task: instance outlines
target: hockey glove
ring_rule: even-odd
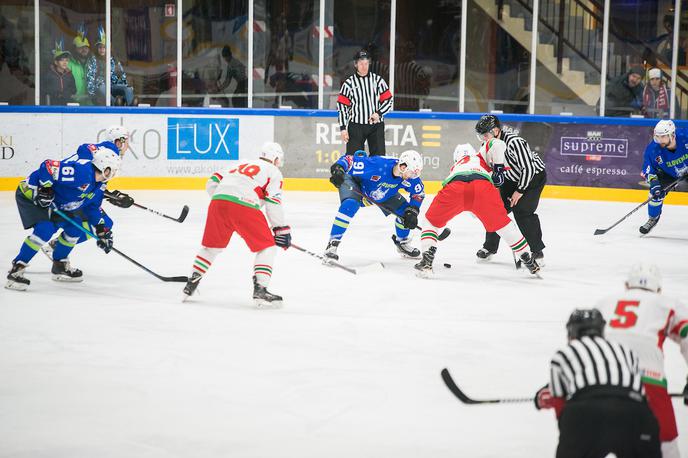
[[[419,210],[414,207],[410,206],[405,209],[403,220],[403,224],[405,228],[411,229],[415,229],[418,224],[418,216]]]
[[[548,385],[544,385],[536,394],[534,400],[535,406],[537,410],[554,408],[553,397],[550,390]]]
[[[688,407],[688,378],[686,384],[682,393],[683,395],[683,399],[684,405],[687,405]]]
[[[286,249],[291,245],[291,237],[290,226],[281,226],[273,228],[275,244],[279,247]]]
[[[95,228],[95,234],[98,238],[97,242],[97,246],[105,251],[105,253],[109,253],[113,246],[113,236],[111,230],[103,224],[98,224]]]
[[[53,203],[54,197],[54,191],[52,187],[38,187],[34,195],[34,203],[38,206],[43,208],[47,208]]]
[[[505,166],[502,164],[494,164],[493,167],[492,180],[495,187],[501,187],[504,183],[505,180],[504,173]]]
[[[127,208],[131,207],[134,203],[134,199],[127,194],[121,192],[116,190],[105,195],[105,197],[112,205],[117,206],[123,208]]]
[[[345,171],[343,167],[339,164],[336,163],[331,166],[331,176],[329,180],[336,188],[340,188],[344,181],[345,175]]]
[[[653,197],[655,199],[662,199],[665,195],[665,193],[658,179],[652,179],[649,181],[650,187],[650,193]]]

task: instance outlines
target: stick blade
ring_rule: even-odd
[[[597,229],[594,231],[594,235],[601,235],[606,233],[608,231],[604,229]]]
[[[161,275],[160,279],[165,282],[170,282],[185,283],[189,280],[187,276],[183,276],[163,277]]]
[[[176,220],[180,223],[182,223],[186,218],[189,212],[189,207],[186,205],[184,205],[184,206],[178,219]]]

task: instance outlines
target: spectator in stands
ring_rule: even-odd
[[[304,74],[291,72],[277,72],[269,77],[270,85],[275,89],[276,95],[273,104],[273,108],[278,108],[280,104],[279,99],[279,94],[284,92],[293,94],[282,96],[282,106],[287,102],[292,102],[296,108],[317,108],[317,100],[318,88],[317,84],[308,74]]]
[[[76,91],[75,100],[82,105],[91,105],[91,99],[88,93],[86,80],[87,66],[90,50],[90,44],[85,35],[85,25],[82,23],[78,30],[77,34],[73,41],[75,52],[70,59],[68,65],[74,79],[76,87]]]
[[[64,105],[69,102],[73,102],[76,89],[74,79],[68,67],[68,63],[71,56],[70,52],[64,50],[63,39],[55,43],[55,49],[52,51],[53,55],[53,62],[49,67],[44,76],[43,89],[43,93],[45,94],[44,103],[48,105]]]
[[[231,50],[229,46],[224,46],[221,53],[222,59],[226,62],[226,67],[222,70],[216,83],[217,91],[222,92],[229,87],[233,80],[237,82],[234,90],[233,97],[231,97],[233,107],[247,107],[248,80],[246,67],[238,60],[234,58]]]
[[[646,116],[654,118],[668,119],[670,114],[670,108],[671,94],[670,89],[662,78],[662,71],[658,68],[653,68],[648,71],[649,83],[645,87],[643,93],[643,109]],[[675,102],[676,112],[680,111],[678,105],[678,101],[676,98]]]
[[[105,80],[106,37],[102,25],[99,29],[98,40],[96,43],[96,53],[90,58],[87,68],[87,82],[88,92],[95,100],[99,104],[104,104],[106,87]],[[132,106],[134,98],[133,88],[128,85],[127,78],[121,63],[116,61],[112,55],[110,60],[111,72],[111,97],[115,98],[113,105],[120,105],[125,103]]]
[[[611,81],[607,87],[606,94],[606,99],[605,116],[613,116],[618,117],[627,116],[640,113],[642,106],[644,86],[642,80],[646,74],[644,70],[641,66],[637,65],[632,67],[629,71]]]
[[[673,33],[674,15],[673,14],[666,14],[663,19],[663,24],[667,33],[661,36],[659,44],[657,46],[657,52],[666,64],[671,64],[673,51]],[[677,63],[680,67],[686,65],[686,60],[685,39],[682,43],[680,35],[679,38],[678,61]]]

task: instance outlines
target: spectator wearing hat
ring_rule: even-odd
[[[360,50],[354,57],[354,63],[355,73],[344,81],[341,87],[337,101],[338,117],[342,139],[346,144],[346,154],[351,155],[358,150],[363,150],[367,141],[370,156],[385,155],[384,115],[392,109],[392,95],[387,84],[382,77],[369,71],[370,57],[367,50]]]
[[[73,76],[76,87],[76,91],[75,100],[82,104],[90,105],[91,101],[88,93],[86,77],[87,71],[87,66],[90,50],[90,44],[85,35],[85,25],[82,23],[78,30],[77,35],[73,41],[75,52],[71,57],[69,61],[68,66]]]
[[[105,101],[106,87],[105,83],[106,53],[106,36],[102,26],[99,26],[98,40],[96,43],[96,53],[88,60],[86,80],[88,93],[94,99],[101,104]],[[126,73],[124,71],[122,64],[111,55],[110,63],[111,71],[111,96],[125,101],[126,105],[132,105],[134,97],[133,88],[128,85]]]
[[[64,105],[69,102],[73,102],[76,91],[74,79],[68,65],[71,54],[69,51],[64,50],[63,39],[55,43],[55,49],[52,51],[53,55],[53,62],[44,76],[43,89],[45,96],[44,103],[48,105]]]
[[[670,89],[662,78],[662,71],[658,68],[653,68],[648,71],[649,83],[645,87],[643,91],[643,110],[647,117],[663,119],[669,119],[670,113],[670,108],[671,94]],[[676,114],[680,111],[678,104],[678,100],[676,98],[675,105]]]
[[[607,87],[606,92],[606,99],[605,116],[616,117],[628,116],[631,114],[639,114],[642,108],[644,87],[642,80],[645,75],[644,69],[640,66],[633,66],[628,72],[612,80]]]

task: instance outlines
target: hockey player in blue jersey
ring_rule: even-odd
[[[6,288],[25,291],[31,282],[24,276],[25,268],[43,244],[60,228],[63,232],[59,237],[53,255],[53,264],[52,268],[53,280],[60,281],[82,281],[82,272],[70,266],[68,257],[83,232],[50,211],[53,206],[66,213],[79,224],[88,224],[98,237],[98,246],[108,253],[112,247],[112,232],[103,219],[100,208],[106,183],[110,179],[115,176],[120,167],[121,158],[110,149],[100,147],[94,151],[92,160],[80,159],[75,156],[62,161],[46,160],[26,179],[19,184],[15,196],[20,216],[24,229],[33,229],[33,233],[25,239],[18,254],[12,262],[12,266],[8,274]]]
[[[672,120],[660,120],[654,128],[654,139],[646,148],[644,153],[643,174],[650,187],[650,201],[648,207],[648,221],[639,228],[640,233],[645,234],[649,233],[659,221],[661,215],[664,198],[669,191],[663,191],[667,186],[678,178],[688,178],[688,129],[677,130]]]
[[[398,159],[390,157],[380,156],[367,157],[365,151],[358,151],[353,155],[344,155],[332,165],[330,181],[339,191],[341,204],[333,223],[328,244],[325,253],[325,257],[332,260],[339,260],[337,249],[346,230],[357,211],[371,202],[378,205],[386,216],[390,214],[395,214],[395,232],[392,239],[398,250],[404,257],[419,257],[420,250],[409,245],[409,230],[416,228],[420,206],[425,196],[423,183],[420,177],[423,165],[422,159],[419,153],[410,149],[402,153]],[[398,193],[399,189],[405,189],[410,195],[409,202]]]

